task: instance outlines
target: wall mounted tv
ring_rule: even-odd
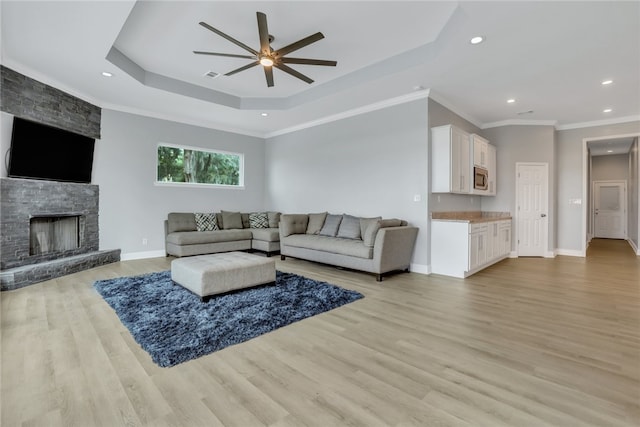
[[[91,179],[95,139],[54,127],[19,118],[14,116],[8,171],[8,177],[39,179],[83,183],[90,183]]]

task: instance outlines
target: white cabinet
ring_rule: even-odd
[[[489,141],[483,138],[476,134],[471,134],[471,138],[473,150],[473,162],[474,166],[482,167],[486,169],[488,165],[488,161],[489,157],[488,151]]]
[[[469,227],[469,246],[468,257],[469,261],[467,271],[471,271],[486,263],[488,256],[488,245],[489,235],[488,231],[489,227],[487,224],[471,224]]]
[[[511,220],[499,220],[474,223],[463,221],[440,220],[432,219],[431,224],[431,269],[432,273],[464,278],[473,274],[507,257],[511,250]]]
[[[497,191],[496,187],[497,173],[497,156],[496,147],[488,143],[488,149],[487,153],[488,157],[487,165],[488,175],[488,186],[486,195],[495,196]]]
[[[450,193],[469,194],[471,187],[471,174],[472,172],[471,161],[470,137],[468,133],[451,125],[437,127],[431,128],[431,164],[432,192],[437,193]]]
[[[501,256],[508,256],[511,251],[511,220],[506,220],[504,221],[500,221],[499,225],[499,229],[500,251]]]

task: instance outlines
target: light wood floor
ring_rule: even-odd
[[[378,284],[373,276],[295,260],[277,261],[277,268],[324,280],[364,293],[364,299],[193,361],[169,368],[155,366],[91,285],[94,280],[169,269],[168,259],[139,260],[118,263],[1,294],[1,394],[2,426],[329,426],[333,425],[392,426],[635,426],[640,425],[640,262],[625,241],[593,241],[587,258],[508,259],[465,280],[409,273],[393,276]]]

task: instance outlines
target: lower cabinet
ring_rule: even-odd
[[[511,250],[511,220],[499,220],[487,222],[475,223],[460,221],[432,220],[431,235],[431,269],[432,273],[464,278],[469,276],[507,257]]]

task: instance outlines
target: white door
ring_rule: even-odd
[[[548,163],[516,163],[516,213],[517,241],[516,245],[518,256],[545,256],[547,249],[548,223]]]
[[[596,238],[626,239],[626,182],[622,181],[594,181],[594,234]]]

